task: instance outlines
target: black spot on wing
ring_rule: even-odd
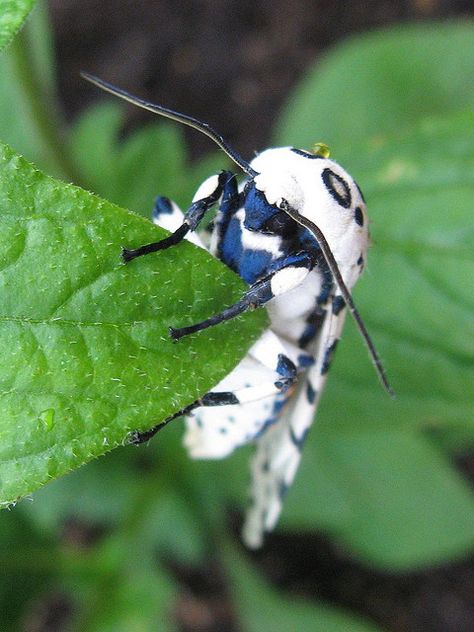
[[[357,206],[354,212],[354,217],[355,221],[358,225],[362,227],[364,224],[364,217],[362,209],[358,206]]]
[[[239,401],[235,394],[231,392],[211,392],[204,395],[201,399],[201,405],[210,407],[217,406],[230,405],[234,405],[239,404]]]
[[[323,322],[326,315],[326,310],[322,309],[318,304],[315,307],[309,315],[306,320],[306,325],[304,330],[298,341],[298,345],[303,349],[314,339],[320,330]]]
[[[313,357],[313,356],[305,354],[300,354],[298,357],[298,368],[306,368],[313,365],[315,361]]]
[[[288,492],[289,488],[289,486],[285,481],[281,480],[278,485],[278,492],[277,490],[278,497],[281,502],[284,500]]]
[[[358,259],[356,263],[358,264],[356,265],[363,266],[364,264],[364,258],[362,254],[361,254]]]
[[[323,375],[327,373],[330,367],[333,356],[337,346],[338,340],[336,339],[326,350],[323,361],[321,369],[321,374]]]
[[[352,198],[349,186],[344,179],[329,168],[325,168],[322,173],[322,179],[328,191],[337,202],[344,208],[350,208],[352,202]]]
[[[301,451],[304,445],[304,444],[309,432],[309,428],[308,428],[302,433],[301,437],[297,437],[293,429],[293,428],[290,427],[290,432],[289,430],[290,438],[290,439],[295,446],[299,451]]]
[[[316,394],[317,394],[310,381],[308,380],[306,387],[306,393],[307,399],[310,404],[314,403],[316,398]]]
[[[341,296],[336,296],[333,298],[332,305],[332,313],[337,316],[344,308],[346,304],[344,298]]]

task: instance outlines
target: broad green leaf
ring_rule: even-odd
[[[451,465],[451,457],[440,438],[461,435],[467,447],[474,443],[474,294],[473,290],[474,266],[472,203],[474,192],[474,112],[421,122],[414,131],[352,157],[353,164],[360,163],[355,174],[367,197],[373,240],[367,271],[355,289],[356,302],[379,349],[398,396],[393,402],[380,390],[367,355],[352,324],[348,323],[321,405],[318,424],[304,454],[302,470],[287,501],[284,517],[293,528],[315,526],[335,532],[360,555],[382,565],[401,567],[437,562],[460,554],[474,546],[474,495]]]
[[[2,0],[0,15],[0,51],[9,43],[16,33],[21,27],[25,19],[35,4],[35,0]]]
[[[168,326],[192,324],[220,310],[238,298],[245,286],[236,276],[203,251],[186,244],[155,256],[145,257],[125,267],[119,259],[121,245],[132,247],[160,238],[165,232],[132,213],[126,212],[79,189],[47,178],[3,145],[0,155],[0,216],[1,226],[0,291],[2,310],[0,317],[0,339],[4,350],[0,366],[2,417],[0,433],[0,479],[2,503],[7,503],[123,442],[129,430],[148,428],[208,390],[238,362],[260,331],[266,316],[260,311],[173,344],[168,336]]]
[[[344,156],[364,150],[367,140],[376,141],[393,132],[398,132],[412,125],[422,116],[447,113],[465,108],[474,102],[474,24],[466,21],[398,26],[351,38],[328,54],[305,78],[289,100],[276,134],[278,143],[307,147],[320,140],[328,143],[334,156]]]
[[[216,152],[192,165],[187,164],[183,134],[179,127],[162,122],[151,124],[133,133],[124,140],[120,138],[123,106],[115,101],[108,101],[89,108],[76,123],[72,131],[71,150],[81,172],[81,179],[96,192],[114,202],[149,217],[156,197],[161,194],[171,198],[185,210],[190,204],[194,193],[202,180],[226,167],[226,157],[222,152]]]
[[[374,625],[357,617],[338,609],[322,603],[314,603],[292,595],[291,597],[275,591],[252,569],[247,561],[235,551],[228,549],[226,559],[227,570],[233,581],[232,597],[237,605],[244,632],[286,632],[290,631],[307,632],[377,632],[378,628]]]

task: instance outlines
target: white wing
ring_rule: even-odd
[[[277,422],[270,427],[258,441],[256,452],[252,460],[251,504],[248,510],[243,530],[243,539],[249,548],[257,548],[261,546],[265,532],[272,531],[281,512],[284,497],[294,478],[301,458],[301,453],[305,439],[314,419],[333,352],[340,337],[344,322],[346,310],[342,310],[337,316],[332,313],[331,302],[328,302],[328,311],[319,336],[316,341],[315,363],[300,380],[297,391],[289,401]]]

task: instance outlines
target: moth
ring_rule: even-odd
[[[210,137],[245,174],[240,184],[235,174],[225,170],[206,179],[198,189],[188,209],[184,213],[167,197],[158,197],[153,214],[154,222],[172,233],[160,241],[122,252],[123,261],[129,262],[139,256],[177,246],[185,238],[205,248],[196,231],[208,210],[219,205],[208,250],[240,276],[250,286],[239,301],[205,320],[188,327],[170,329],[171,337],[176,340],[228,320],[251,308],[266,306],[271,324],[235,369],[208,393],[149,431],[134,434],[133,443],[146,441],[173,419],[184,414],[186,421],[184,444],[192,458],[217,459],[227,456],[239,446],[251,442],[257,444],[252,463],[251,501],[243,531],[244,542],[254,549],[262,544],[264,534],[274,528],[281,511],[284,498],[296,474],[305,440],[312,424],[347,312],[354,318],[385,390],[393,395],[379,357],[352,298],[351,290],[364,269],[369,242],[368,220],[364,198],[356,182],[340,165],[329,159],[326,145],[320,144],[312,151],[289,147],[270,148],[247,162],[210,126],[194,118],[141,99],[84,72],[83,77],[100,88],[145,109],[194,128]]]

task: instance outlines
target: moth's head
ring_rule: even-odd
[[[348,231],[353,234],[363,236],[367,233],[367,219],[365,202],[359,187],[351,176],[337,163],[327,157],[326,147],[319,144],[324,149],[313,152],[289,147],[268,149],[260,154],[251,162],[251,167],[259,174],[254,178],[257,189],[263,192],[269,203],[279,207],[282,199],[286,200],[290,206],[315,223],[324,231],[328,233],[327,237],[337,237]]]

